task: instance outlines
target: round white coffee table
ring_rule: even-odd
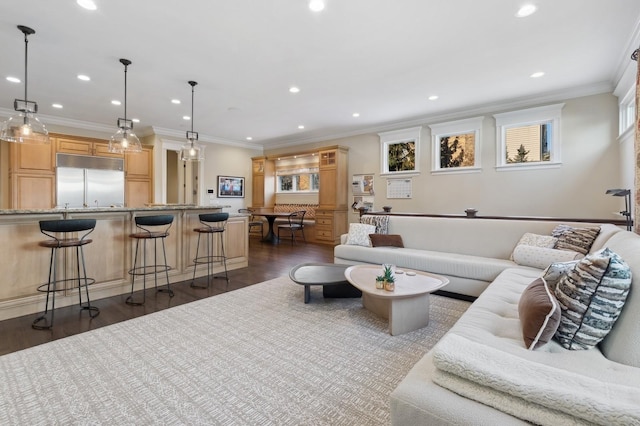
[[[426,272],[404,269],[404,274],[396,274],[395,290],[391,292],[381,289],[375,289],[375,277],[382,274],[382,265],[357,265],[346,268],[345,273],[346,280],[362,292],[363,306],[368,310],[380,316],[389,320],[389,331],[391,335],[398,335],[425,327],[429,321],[429,294],[447,285],[450,281],[445,277]],[[406,275],[408,271],[416,274],[412,276]]]

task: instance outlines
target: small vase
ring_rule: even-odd
[[[384,290],[389,291],[391,291],[390,292],[395,290],[395,283],[393,282],[388,281],[384,281]]]
[[[382,281],[376,280],[376,289],[384,289],[384,281]]]

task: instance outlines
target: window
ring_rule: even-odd
[[[420,135],[421,127],[415,127],[415,128],[379,133],[381,148],[381,175],[414,175],[419,173],[419,157]]]
[[[494,115],[496,120],[497,138],[497,159],[496,164],[497,170],[517,170],[554,167],[559,167],[561,163],[560,153],[561,141],[560,135],[561,113],[564,103]]]
[[[277,172],[277,192],[281,193],[284,192],[317,192],[319,189],[319,175],[316,167],[315,169],[297,170],[285,170]]]
[[[632,87],[620,102],[619,105],[619,135],[621,135],[626,131],[632,128],[635,122],[635,98],[636,92],[635,87]]]
[[[484,117],[473,118],[437,124],[429,126],[432,132],[432,174],[445,173],[464,173],[477,172],[481,171],[480,159],[481,149],[481,136],[482,124]]]

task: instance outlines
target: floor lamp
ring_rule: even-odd
[[[608,189],[605,193],[610,195],[615,196],[625,197],[625,210],[619,213],[625,217],[626,225],[626,229],[631,232],[632,228],[632,222],[630,209],[631,201],[631,189]]]

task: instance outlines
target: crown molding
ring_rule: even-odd
[[[614,85],[618,85],[628,68],[630,63],[636,63],[631,58],[632,53],[637,49],[640,48],[640,19],[637,19],[636,25],[628,42],[624,47],[620,55],[619,60],[612,78]]]
[[[259,150],[263,150],[263,144],[249,143],[241,141],[220,138],[199,133],[198,138],[198,142],[211,143],[236,147],[240,147]],[[168,138],[174,140],[181,141],[186,140],[185,131],[179,131],[155,126],[151,126],[152,133],[160,137]]]
[[[370,133],[377,133],[415,126],[422,126],[447,121],[451,121],[480,115],[536,106],[547,103],[606,93],[612,93],[614,85],[610,82],[600,82],[595,84],[579,86],[545,93],[533,96],[522,97],[452,110],[444,113],[421,116],[407,120],[391,122],[371,127],[355,129],[347,132],[342,132],[305,138],[296,138],[267,141],[263,144],[265,149],[274,149],[344,138]]]

